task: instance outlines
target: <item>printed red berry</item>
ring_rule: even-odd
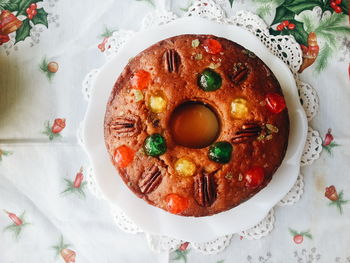
[[[263,183],[265,177],[265,173],[263,168],[261,167],[255,166],[246,171],[245,176],[246,186],[254,188],[257,187]]]
[[[188,201],[187,199],[176,194],[168,194],[170,195],[167,195],[165,202],[166,200],[167,209],[170,213],[177,214],[178,214],[184,211],[188,206]]]
[[[323,142],[323,146],[328,146],[334,139],[333,135],[331,133],[331,128],[329,128],[327,134],[326,133],[325,138]]]
[[[54,123],[51,128],[52,133],[56,133],[54,134],[61,132],[66,126],[66,122],[65,124],[66,120],[63,118],[58,118],[54,120]]]
[[[32,10],[28,7],[26,10],[27,15],[30,15]]]
[[[59,66],[57,62],[52,61],[50,62],[49,62],[47,66],[47,70],[52,73],[56,73],[58,70]]]
[[[335,0],[335,2],[338,6],[339,5],[342,3],[342,0]]]
[[[203,42],[203,46],[206,52],[212,54],[216,54],[221,52],[222,50],[222,46],[220,42],[214,39],[205,39]]]
[[[178,250],[181,251],[185,251],[187,248],[189,244],[189,242],[185,242],[181,244]]]
[[[80,168],[79,172],[76,175],[73,185],[74,188],[80,188],[82,182],[84,177],[83,174],[83,168]]]
[[[127,146],[126,145],[122,145],[115,149],[114,156],[114,160],[118,167],[123,168],[127,167],[133,160],[134,159],[135,151]]]
[[[28,7],[33,10],[36,9],[37,9],[37,4],[35,3],[33,3]]]
[[[276,114],[281,112],[282,111],[286,108],[286,103],[284,97],[276,93],[268,93],[265,99],[267,108],[271,111],[269,112],[271,112]]]
[[[336,5],[335,1],[331,1],[330,5],[334,10],[337,6],[337,3]]]
[[[0,45],[2,45],[4,43],[8,42],[10,39],[8,35],[1,35],[0,33]]]
[[[98,47],[102,53],[103,52],[105,51],[105,44],[106,44],[108,40],[108,36],[107,38],[106,36],[100,44],[98,44]]]
[[[279,31],[282,31],[284,28],[283,24],[279,24],[277,27],[278,32]]]
[[[296,26],[294,26],[296,25],[292,23],[288,25],[288,29],[293,30],[294,30]]]
[[[297,244],[301,244],[303,241],[303,236],[299,234],[297,236],[296,234],[293,238],[293,241]]]
[[[19,226],[23,224],[23,222],[19,217],[18,218],[16,214],[9,212],[5,210],[3,211],[8,214],[9,218],[13,221],[15,225]]]
[[[332,186],[326,187],[325,192],[325,198],[326,196],[329,200],[333,201],[337,201],[339,198],[339,196],[334,185],[330,185]]]
[[[286,20],[281,23],[284,27],[285,27],[289,25],[291,23],[287,20]]]
[[[341,7],[337,6],[334,8],[334,9],[336,13],[341,13],[342,11]]]
[[[141,90],[147,88],[151,80],[151,74],[148,72],[144,70],[138,70],[131,78],[131,85],[133,89],[136,89]]]
[[[37,10],[35,9],[31,11],[33,16],[35,16],[37,14]]]

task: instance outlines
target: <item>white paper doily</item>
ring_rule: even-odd
[[[318,110],[319,103],[316,91],[308,84],[300,81],[297,72],[302,62],[301,50],[299,45],[292,36],[273,36],[269,35],[268,27],[261,18],[256,15],[246,11],[237,12],[233,17],[226,17],[224,12],[220,6],[211,0],[196,0],[184,16],[198,16],[224,23],[232,24],[242,27],[257,36],[271,51],[275,55],[285,62],[293,73],[296,79],[301,101],[309,121],[315,116]],[[309,127],[308,132],[307,140],[302,157],[301,166],[308,165],[317,159],[322,149],[322,140],[318,132]],[[157,252],[171,252],[178,248],[184,241],[165,236],[153,235],[145,233],[149,245],[151,249]],[[272,230],[274,226],[274,208],[267,215],[258,225],[237,234],[248,239],[259,239],[269,234]],[[192,243],[191,246],[195,249],[205,254],[214,254],[219,252],[226,248],[230,243],[233,234],[229,234],[211,241],[200,243]],[[107,59],[118,53],[120,49],[135,32],[119,30],[113,33],[113,35],[108,39],[104,53]],[[162,11],[158,10],[147,15],[144,20],[141,30],[143,29],[168,23],[178,18],[176,15],[162,8]],[[114,206],[111,206],[111,212],[115,221],[119,228],[126,232],[135,234],[143,231],[126,216],[124,212]],[[285,206],[295,204],[300,198],[303,192],[303,176],[300,174],[294,186],[280,202],[275,206]],[[90,97],[90,92],[97,74],[99,70],[95,69],[88,73],[83,82],[83,94],[88,101]],[[93,194],[99,198],[103,198],[90,168],[87,178],[89,188]],[[78,139],[79,142],[83,143],[82,139]],[[78,137],[82,133],[78,132]]]

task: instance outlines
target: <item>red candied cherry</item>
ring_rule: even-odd
[[[216,54],[221,52],[222,50],[222,46],[220,42],[214,39],[205,39],[203,42],[203,46],[206,52],[212,54]]]
[[[265,177],[265,173],[263,168],[261,167],[255,166],[246,171],[245,176],[246,186],[254,188],[257,187],[263,183]]]
[[[167,195],[166,200],[167,205],[167,209],[170,213],[177,214],[178,214],[184,211],[188,206],[188,200],[185,198],[180,196],[180,195],[172,193],[172,194]]]
[[[114,160],[118,167],[123,168],[127,167],[133,160],[134,159],[135,151],[125,145],[122,145],[115,149],[114,156]]]
[[[294,30],[296,26],[294,26],[296,25],[292,23],[288,25],[288,29],[293,30]]]
[[[267,108],[271,111],[269,112],[271,112],[276,114],[281,112],[282,111],[286,108],[286,103],[284,97],[276,93],[268,93],[265,99]]]
[[[279,31],[282,31],[284,29],[284,25],[283,24],[279,24],[277,27],[278,32]]]
[[[148,72],[144,70],[138,70],[131,78],[131,85],[133,89],[141,90],[147,88],[151,80],[151,74]]]
[[[287,20],[286,20],[281,23],[284,27],[285,27],[289,25],[291,23]]]

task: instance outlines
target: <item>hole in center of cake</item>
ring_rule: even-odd
[[[204,103],[196,101],[188,101],[183,103],[176,107],[171,116],[170,121],[170,127],[172,136],[175,142],[180,145],[190,148],[202,148],[206,147],[210,145],[216,140],[219,135],[220,127],[220,122],[218,116],[210,106]]]

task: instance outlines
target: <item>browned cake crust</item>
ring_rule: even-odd
[[[227,210],[240,204],[258,192],[267,185],[284,158],[288,142],[289,128],[289,116],[286,108],[278,113],[273,113],[266,107],[266,93],[277,93],[283,96],[280,86],[270,69],[255,55],[234,42],[211,35],[181,35],[158,42],[132,58],[118,78],[116,82],[107,105],[104,128],[106,147],[119,174],[130,189],[139,197],[151,204],[165,210],[169,210],[167,195],[175,194],[186,200],[186,208],[174,212],[184,216],[207,216]],[[216,111],[221,123],[220,133],[216,141],[225,141],[231,143],[233,149],[230,161],[225,165],[208,159],[209,146],[201,149],[188,148],[175,143],[169,130],[171,113],[179,104],[193,100],[207,103]],[[222,78],[222,87],[209,93],[198,87],[198,76],[205,68],[213,68]],[[148,156],[143,149],[145,140],[150,135],[155,133],[161,134],[165,139],[167,148],[165,153],[157,157]],[[174,163],[180,158],[186,157],[195,162],[196,170],[193,176],[180,176],[174,168]],[[142,69],[150,73],[151,79],[146,88],[135,93],[131,83],[132,74]],[[263,182],[257,187],[249,187],[244,177],[249,168],[257,166],[263,168],[265,175]],[[121,168],[115,158],[115,150],[123,144],[136,153],[129,164]],[[151,95],[159,93],[161,91],[167,102],[165,111],[159,113],[152,112],[148,103]],[[245,98],[249,110],[243,118],[234,118],[231,113],[231,102],[238,98]],[[216,54],[210,54],[202,44],[205,39],[216,39],[222,46],[222,51]],[[257,125],[258,129],[253,130],[253,136],[245,134],[243,128],[252,124]],[[246,137],[240,138],[242,130]],[[173,59],[169,58],[169,50],[174,53],[170,54]],[[141,91],[144,98],[139,97]]]

